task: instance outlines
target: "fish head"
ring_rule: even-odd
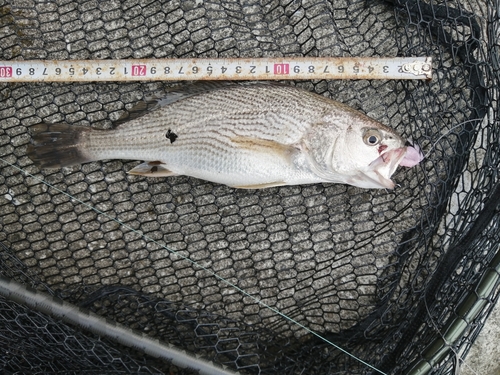
[[[364,188],[379,188],[394,189],[395,183],[390,179],[399,165],[410,166],[416,165],[421,159],[419,150],[410,144],[390,128],[384,126],[378,123],[373,124],[377,126],[369,126],[353,127],[346,134],[344,142],[345,146],[343,160],[348,153],[349,160],[344,162],[344,166],[348,167],[346,174],[346,182],[352,185]],[[419,157],[414,154],[418,153]]]
[[[347,184],[363,188],[394,189],[395,183],[390,179],[399,166],[411,167],[417,165],[424,158],[419,148],[409,143],[393,129],[344,104],[324,98],[326,105],[320,120],[314,124],[302,139],[302,152],[307,155],[307,164],[309,169],[322,181]]]

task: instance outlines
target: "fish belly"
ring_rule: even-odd
[[[305,168],[297,164],[300,155],[274,152],[273,150],[267,150],[259,149],[251,150],[233,147],[227,148],[220,144],[203,147],[194,146],[182,148],[178,147],[177,151],[173,151],[165,156],[164,163],[168,169],[177,174],[190,176],[235,187],[249,187],[263,185],[276,186],[315,182],[317,178]]]

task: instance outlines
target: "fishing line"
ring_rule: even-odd
[[[114,218],[91,205],[52,185],[43,179],[36,176],[15,165],[10,163],[2,158],[0,158],[2,162],[41,183],[42,183],[60,193],[65,195],[78,203],[91,209],[100,215],[114,221],[126,229],[139,235],[146,240],[157,245],[171,253],[189,262],[194,266],[200,268],[242,294],[250,298],[263,307],[268,309],[292,323],[296,325],[347,355],[357,361],[382,375],[389,375],[378,369],[347,351],[290,317],[276,309],[268,305],[239,287],[210,270],[187,257],[149,237],[140,231],[133,228],[118,219]]]
[[[470,119],[455,125],[446,132],[439,137],[438,138],[432,145],[430,149],[427,152],[424,157],[424,159],[428,158],[433,150],[436,148],[438,142],[443,138],[451,134],[452,130],[453,130],[467,123],[479,121],[483,120],[478,118],[477,118],[475,119]]]

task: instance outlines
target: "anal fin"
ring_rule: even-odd
[[[149,177],[166,177],[178,175],[167,168],[165,164],[159,161],[151,161],[149,162],[145,162],[138,165],[129,171],[127,173],[134,175],[139,175]]]

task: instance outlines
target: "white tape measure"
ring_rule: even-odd
[[[283,57],[281,58],[268,58],[188,59],[144,59],[122,60],[66,60],[0,61],[0,82],[53,82],[104,81],[204,80],[255,80],[316,79],[431,79],[432,71],[432,61],[430,57],[364,58],[347,57],[337,58],[315,58]]]

